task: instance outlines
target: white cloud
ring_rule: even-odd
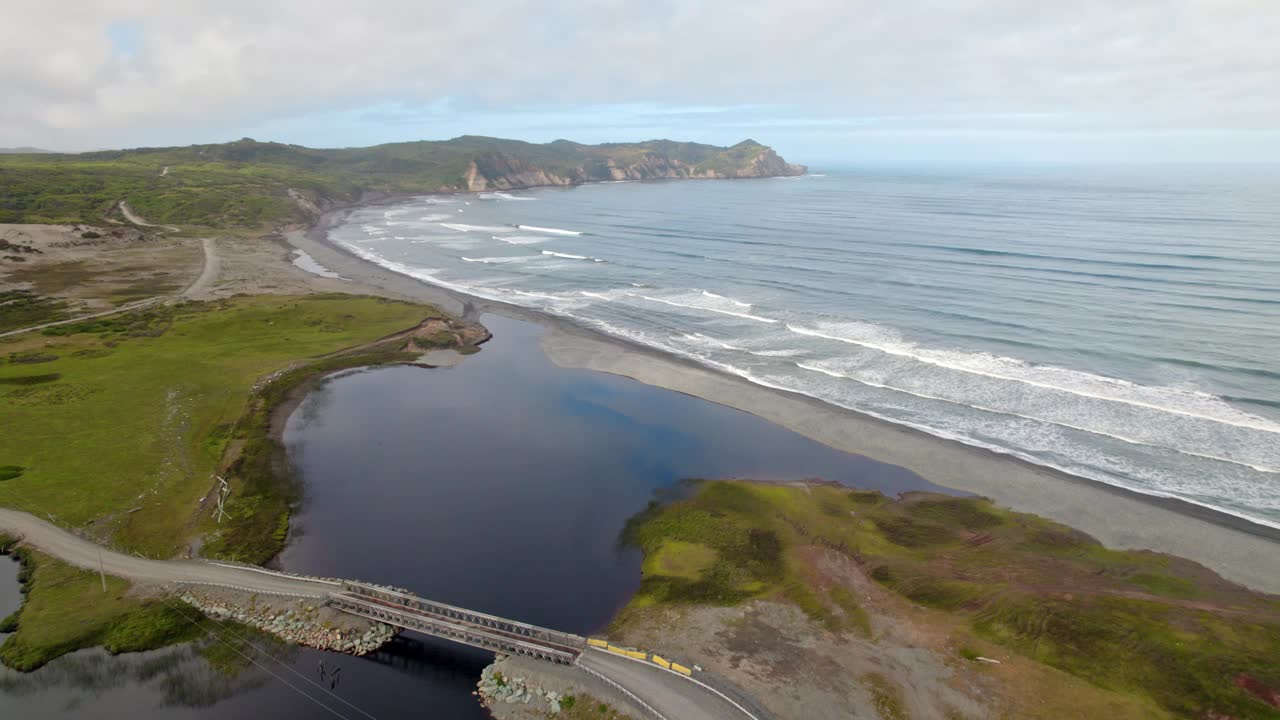
[[[792,0],[534,2],[530,0],[462,2],[311,0],[307,3],[102,0],[92,3],[52,0],[8,4],[0,33],[0,145],[108,146],[138,137],[141,129],[170,137],[195,128],[227,135],[283,117],[373,106],[439,107],[443,98],[481,105],[489,112],[532,107],[640,107],[650,119],[667,106],[714,116],[722,107],[779,107],[792,125],[816,119],[921,116],[930,128],[949,116],[960,126],[1023,127],[1037,131],[1098,129],[1273,130],[1280,127],[1280,7],[1271,0],[1088,0],[1070,3],[1018,0],[876,1]],[[137,45],[124,51],[112,41],[123,34]]]

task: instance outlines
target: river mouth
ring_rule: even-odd
[[[348,371],[329,377],[307,396],[287,422],[284,440],[304,490],[305,502],[293,519],[294,536],[279,560],[290,571],[396,585],[432,599],[576,633],[601,630],[639,584],[640,554],[618,544],[625,522],[654,498],[678,491],[684,478],[747,477],[778,480],[820,478],[895,493],[912,490],[946,491],[901,468],[846,454],[740,411],[621,377],[554,365],[539,348],[540,326],[489,314],[481,320],[495,335],[481,352],[450,368],[399,366]],[[313,718],[374,716],[382,720],[428,716],[480,720],[488,716],[471,694],[490,653],[407,633],[378,652],[361,659],[295,647],[268,660],[224,698],[194,693],[175,700],[147,669],[164,664],[176,678],[204,672],[186,647],[112,658],[101,651],[76,652],[26,676],[0,671],[0,717],[114,718],[131,714],[151,718],[235,719],[249,715]],[[321,661],[329,671],[342,666],[340,685],[330,695],[313,685]],[[5,592],[9,563],[0,562],[0,609],[11,593]]]

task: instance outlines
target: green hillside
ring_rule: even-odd
[[[52,223],[75,222],[100,224],[121,199],[149,222],[187,226],[255,228],[269,223],[304,222],[314,214],[297,196],[323,208],[360,199],[369,193],[420,193],[469,189],[466,174],[474,161],[485,179],[519,188],[548,183],[530,179],[546,172],[557,185],[611,178],[611,167],[638,167],[639,178],[760,174],[796,174],[804,169],[788,165],[764,146],[749,140],[729,148],[661,140],[626,144],[584,145],[564,140],[543,144],[465,135],[451,140],[396,143],[363,148],[321,149],[246,139],[223,144],[136,149],[75,154],[0,154],[0,223]],[[766,171],[751,162],[762,155],[769,160]]]

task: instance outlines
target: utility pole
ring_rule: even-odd
[[[215,513],[217,517],[217,521],[220,525],[221,520],[225,515],[225,502],[231,491],[229,484],[224,478],[215,475],[219,482],[220,486],[216,499],[216,506]]]
[[[101,550],[99,547],[98,552],[100,564],[100,577],[104,594],[108,591],[107,590],[105,579],[105,572],[104,570]]]

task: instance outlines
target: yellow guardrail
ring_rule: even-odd
[[[678,663],[670,661],[656,654],[650,655],[645,651],[631,650],[613,645],[604,640],[596,639],[588,639],[588,643],[592,646],[603,649],[612,653],[640,660],[649,660],[662,668],[674,671],[687,676],[692,676],[692,669]]]

